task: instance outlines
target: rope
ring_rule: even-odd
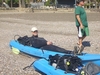
[[[16,35],[15,34],[14,39],[16,42],[18,38],[16,40],[16,36],[22,37],[20,35]]]

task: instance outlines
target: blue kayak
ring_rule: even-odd
[[[47,58],[50,56],[48,55],[52,55],[53,56],[57,54],[61,55],[65,55],[65,53],[55,52],[48,50],[43,50],[36,48],[28,46],[25,46],[21,44],[17,41],[13,40],[11,40],[9,44],[11,49],[15,51],[13,52],[18,52],[16,53],[21,52],[22,52],[29,55],[38,57]],[[100,58],[100,54],[94,54],[84,53],[81,55],[76,55],[83,60],[88,61],[99,60]],[[67,55],[69,55],[68,53]],[[70,53],[70,55],[71,55],[71,54]]]
[[[66,72],[60,69],[55,69],[55,67],[51,66],[47,60],[43,59],[38,59],[40,60],[37,60],[33,63],[32,68],[33,66],[35,70],[43,75],[76,75],[76,74],[71,72],[69,73],[70,72],[66,73],[64,73]],[[94,61],[90,61],[100,66],[100,60],[96,60]],[[89,62],[84,61],[81,63],[86,64]],[[99,75],[100,75],[100,74],[96,74]]]
[[[13,40],[11,40],[9,44],[9,45],[13,52],[14,50],[14,53],[18,54],[21,52],[22,52],[29,55],[39,57],[48,59],[49,55],[52,55],[53,56],[57,54],[62,55],[73,55],[71,54],[67,54],[58,52],[54,52],[49,50],[44,50],[36,48],[29,46],[25,46],[21,44],[17,41]],[[46,60],[44,59],[40,59],[38,60],[37,60],[34,62],[32,66],[36,69],[34,70],[37,70],[43,73],[43,75],[76,75],[72,73],[69,73],[65,74],[64,71],[59,69],[55,70],[56,69],[52,66],[48,64],[50,63]],[[96,54],[82,53],[82,55],[77,55],[78,57],[82,59],[83,63],[82,61],[83,64],[87,64],[87,62],[92,62],[100,66],[100,54]],[[100,75],[99,73],[98,75]]]

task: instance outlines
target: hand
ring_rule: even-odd
[[[80,27],[82,29],[85,27],[81,24]]]
[[[47,45],[52,45],[53,43],[49,41],[48,40]]]

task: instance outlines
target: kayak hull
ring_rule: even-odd
[[[66,53],[55,52],[48,50],[44,50],[36,48],[29,46],[25,46],[21,44],[17,41],[13,40],[11,40],[9,44],[9,45],[11,49],[14,48],[15,48],[21,52],[22,52],[29,55],[34,56],[48,58],[50,56],[48,55],[53,55],[57,54],[64,55]]]
[[[39,57],[41,57],[46,59],[41,59],[35,61],[32,66],[36,69],[34,70],[36,70],[42,74],[42,75],[76,75],[72,73],[69,73],[65,74],[65,72],[64,71],[59,69],[55,70],[56,69],[52,66],[48,64],[50,63],[46,60],[44,60],[47,59],[48,59],[49,55],[52,55],[53,56],[57,54],[62,55],[66,55],[64,54],[66,53],[55,52],[48,50],[44,50],[32,47],[28,46],[25,46],[21,44],[17,41],[13,40],[11,40],[9,44],[10,47],[15,54],[20,54],[18,53],[22,52],[29,55]],[[82,62],[84,65],[88,63],[88,62],[92,62],[100,66],[100,54],[96,54],[82,53],[82,55],[76,55],[83,60],[82,61]],[[67,55],[69,55],[69,54],[65,54]],[[72,55],[71,53],[70,55]],[[99,73],[98,75],[100,75]]]
[[[29,55],[38,57],[47,58],[50,56],[48,55],[52,55],[53,56],[57,54],[62,55],[64,55],[66,54],[65,53],[56,52],[48,50],[44,50],[32,47],[28,46],[25,46],[21,44],[17,41],[13,40],[11,40],[9,44],[11,49],[13,48],[14,51],[16,49],[15,53],[18,54],[20,54],[18,52],[22,52]],[[100,54],[94,54],[84,53],[81,55],[76,55],[83,60],[89,62],[87,61],[99,60],[100,58]],[[67,54],[66,55],[70,55],[69,54]],[[70,56],[71,55],[72,55],[71,53]],[[19,50],[20,51],[18,51],[18,50]]]
[[[58,69],[54,69],[56,68],[48,64],[50,63],[46,60],[44,59],[38,59],[40,60],[36,60],[33,64],[32,66],[34,67],[36,71],[37,71],[44,75],[75,75],[77,74],[69,73],[65,73],[65,71]],[[95,63],[100,66],[100,60],[96,60],[94,61],[90,61],[94,63]],[[84,65],[88,63],[89,62],[83,62]],[[100,75],[100,74],[96,74],[99,75]]]

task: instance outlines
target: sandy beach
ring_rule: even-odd
[[[36,72],[35,72],[33,68],[28,68],[30,69],[23,70],[23,68],[31,64],[36,58],[23,54],[15,55],[17,54],[12,53],[11,48],[10,50],[9,44],[10,40],[14,39],[14,36],[18,34],[18,35],[22,36],[26,35],[31,36],[31,32],[30,31],[33,26],[37,27],[39,31],[39,36],[42,37],[43,37],[48,40],[53,42],[55,46],[56,45],[65,48],[67,50],[73,50],[73,49],[76,44],[78,40],[77,35],[77,30],[75,24],[75,22],[74,13],[46,13],[26,13],[9,13],[5,12],[7,13],[0,13],[0,48],[0,75],[40,75]],[[86,37],[83,43],[83,44],[85,47],[84,52],[91,53],[100,54],[100,13],[87,13],[88,20],[90,33],[90,36]]]

